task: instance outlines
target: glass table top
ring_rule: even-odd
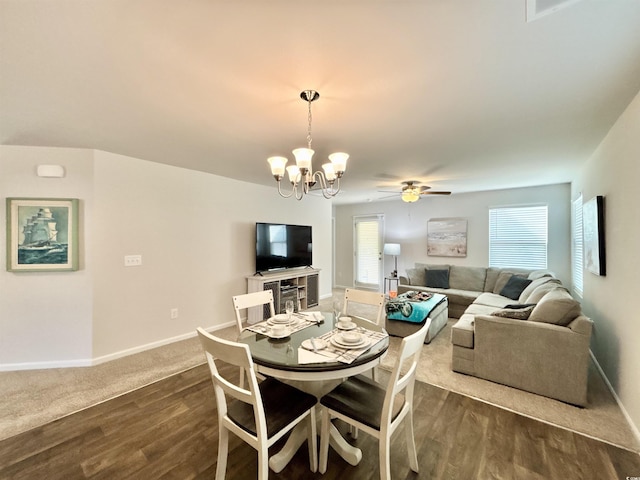
[[[388,336],[373,345],[350,364],[339,362],[330,362],[303,364],[298,364],[298,349],[303,341],[313,337],[316,338],[334,329],[335,325],[335,316],[329,312],[321,312],[324,317],[322,322],[300,330],[283,339],[272,339],[264,335],[247,330],[242,331],[238,341],[249,346],[253,360],[256,364],[283,370],[300,371],[320,371],[344,369],[364,364],[384,354],[389,346],[389,340]],[[372,330],[380,330],[377,326],[353,316],[353,322],[366,327],[368,323]]]

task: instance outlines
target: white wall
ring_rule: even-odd
[[[393,201],[339,206],[335,206],[334,213],[336,221],[336,254],[335,273],[337,285],[353,286],[353,217],[357,215],[383,214],[385,219],[385,242],[401,243],[402,254],[398,259],[399,274],[404,275],[407,268],[411,268],[415,262],[428,263],[443,263],[473,266],[488,266],[488,212],[490,207],[510,205],[547,204],[549,217],[548,267],[566,284],[570,285],[570,184],[558,184],[547,186],[491,191],[438,197],[434,196],[424,197],[414,204],[407,204],[398,199]],[[454,217],[468,219],[468,256],[463,258],[426,256],[428,219]],[[393,257],[384,256],[386,276],[393,268]]]
[[[300,202],[280,198],[274,188],[259,186],[216,176],[99,151],[66,149],[2,146],[0,150],[0,186],[5,196],[80,198],[80,270],[76,272],[44,273],[26,273],[0,272],[0,369],[35,368],[88,364],[192,335],[196,327],[229,324],[234,318],[230,296],[247,290],[245,276],[254,274],[254,225],[256,221],[308,224],[313,226],[314,266],[320,269],[320,296],[331,295],[331,203],[319,197],[309,197]],[[68,175],[62,179],[40,179],[35,174],[36,165],[53,162],[65,166]],[[141,254],[144,263],[139,267],[123,267],[123,256]],[[179,319],[170,320],[170,308],[179,308]]]
[[[635,303],[640,285],[640,257],[636,251],[640,245],[640,190],[637,183],[640,178],[640,92],[619,119],[591,158],[585,165],[572,186],[572,198],[576,198],[581,191],[585,202],[597,195],[605,196],[605,220],[606,276],[600,277],[585,270],[583,308],[595,323],[592,350],[599,363],[615,390],[628,415],[638,431],[640,424],[640,349],[638,345],[640,337],[640,316]]]

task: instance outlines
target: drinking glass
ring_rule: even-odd
[[[294,311],[294,304],[292,300],[287,300],[285,303],[285,311],[289,320],[291,319],[291,316]]]
[[[338,301],[334,301],[333,304],[333,312],[336,322],[341,315],[342,311],[341,303]]]

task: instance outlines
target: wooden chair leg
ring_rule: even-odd
[[[225,480],[228,451],[228,440],[229,432],[225,427],[221,425],[219,429],[218,455],[216,473],[216,480]]]
[[[390,461],[390,449],[389,451],[390,438],[388,438],[388,430],[386,433],[381,431],[379,439],[379,460],[380,476],[381,480],[391,480]]]
[[[269,463],[268,448],[262,443],[258,449],[258,480],[268,480],[269,474]]]
[[[413,422],[412,412],[410,411],[405,419],[405,428],[406,438],[407,452],[409,457],[410,467],[413,472],[418,472],[418,467],[417,454],[414,435]]]

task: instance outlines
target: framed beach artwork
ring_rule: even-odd
[[[604,222],[604,196],[597,196],[584,203],[583,208],[583,222],[584,264],[587,270],[597,275],[602,276],[606,275],[605,260],[605,245]]]
[[[6,202],[7,214],[7,270],[15,272],[73,271],[78,269],[78,199],[24,198],[7,198]]]
[[[427,255],[432,256],[459,257],[467,257],[467,220],[458,218],[443,218],[441,219],[431,219],[428,221],[427,244]]]

